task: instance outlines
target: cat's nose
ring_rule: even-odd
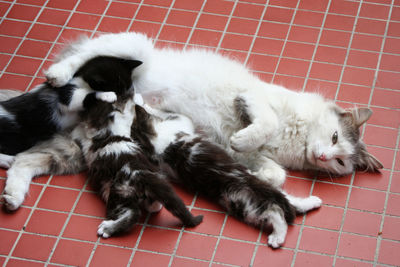
[[[325,154],[321,154],[318,158],[320,160],[325,162],[326,161],[327,161],[326,155]]]

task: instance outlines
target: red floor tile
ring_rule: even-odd
[[[12,212],[7,212],[3,210],[0,213],[0,227],[3,228],[11,229],[21,231],[31,211],[31,209],[22,207],[17,210],[18,211]]]
[[[389,198],[388,200],[386,213],[390,215],[400,216],[400,205],[398,205],[398,204],[400,200],[400,195],[393,194],[389,194]]]
[[[138,13],[136,17],[137,19],[150,21],[157,22],[162,22],[167,12],[167,9],[157,7],[147,6],[143,6],[143,4],[140,8]]]
[[[239,242],[233,240],[221,239],[218,245],[214,260],[216,262],[239,265],[243,266],[245,265],[249,265],[254,251],[255,246],[251,244]]]
[[[375,69],[377,66],[379,55],[378,53],[369,52],[354,50],[350,50],[347,60],[347,65],[360,67],[369,68]]]
[[[400,172],[393,172],[392,176],[392,180],[390,188],[390,191],[396,193],[400,193]]]
[[[260,53],[272,55],[280,55],[283,47],[284,42],[281,40],[272,39],[266,38],[256,38],[253,46],[253,50],[252,51],[256,53]]]
[[[304,78],[298,77],[289,76],[285,75],[280,75],[278,74],[274,76],[274,78],[273,83],[279,85],[280,85],[295,91],[300,91],[302,88],[304,84]]]
[[[143,249],[157,252],[168,253],[172,253],[175,247],[179,234],[179,232],[171,230],[167,230],[151,227],[146,227],[141,238],[139,245],[139,249]]]
[[[69,190],[58,188],[52,188],[50,187],[46,189],[46,190],[38,204],[38,207],[42,208],[55,210],[60,211],[70,211],[70,210],[75,202],[77,197],[79,193],[78,191]]]
[[[377,51],[378,53],[381,49],[382,43],[383,38],[379,36],[376,36],[364,34],[360,34],[356,33],[353,37],[351,45],[351,48],[358,49],[373,51]],[[388,43],[387,38],[385,44],[387,41]]]
[[[67,20],[70,14],[70,12],[62,10],[51,9],[45,8],[41,13],[37,21],[42,23],[58,25],[63,26]]]
[[[141,32],[146,34],[150,37],[156,37],[156,36],[158,32],[161,27],[161,24],[157,23],[145,22],[139,21],[135,21],[132,23],[132,27],[128,30],[130,31],[134,31]]]
[[[360,85],[369,86],[367,87],[372,86],[374,78],[375,72],[375,70],[357,68],[348,66],[349,67],[345,67],[343,75],[342,81],[346,83],[350,83]]]
[[[254,54],[250,54],[248,62],[249,67],[253,70],[256,71],[270,72],[272,73],[275,71],[276,65],[278,61],[278,58],[273,56]]]
[[[385,219],[383,228],[382,233],[382,237],[385,238],[400,241],[400,234],[398,230],[400,226],[400,218],[396,217],[389,216],[385,216]]]
[[[312,28],[301,26],[294,25],[290,27],[290,32],[288,36],[288,40],[302,42],[313,43],[317,41],[319,34],[319,30]],[[285,38],[286,34],[285,35],[286,31],[282,33],[285,34],[282,38]],[[286,25],[281,25],[284,26]]]
[[[210,235],[214,235],[216,236],[220,234],[221,230],[224,221],[225,215],[226,217],[225,213],[220,213],[209,211],[207,211],[194,209],[191,211],[193,215],[197,216],[198,215],[203,215],[203,222],[194,228],[187,228],[184,230],[193,232],[206,234]]]
[[[290,75],[301,76],[305,76],[307,72],[310,63],[307,61],[291,59],[282,58],[279,64],[277,71],[277,73]]]
[[[230,216],[229,216],[226,222],[222,235],[226,237],[229,237],[234,239],[238,239],[255,242],[257,241],[260,231],[260,230],[254,227],[248,225]]]
[[[385,202],[386,194],[383,192],[368,190],[365,189],[353,188],[350,197],[348,207],[356,209],[370,211],[380,213],[383,211],[384,204]]]
[[[49,260],[53,263],[64,264],[68,265],[81,266],[85,266],[87,262],[94,246],[93,244],[85,243],[76,241],[61,239],[58,244],[51,259]]]
[[[371,19],[359,18],[357,22],[356,28],[356,32],[363,33],[373,34],[382,35],[385,33],[386,23],[385,21],[375,20]]]
[[[366,262],[365,262],[353,260],[338,258],[336,260],[335,266],[338,267],[349,267],[353,266],[362,267],[371,267],[374,265]]]
[[[340,87],[338,97],[337,99],[339,100],[357,103],[363,104],[367,104],[369,101],[371,90],[369,87],[354,85],[345,84],[341,84]]]
[[[331,13],[334,13],[347,15],[351,15],[355,16],[357,13],[359,5],[359,3],[355,2],[348,1],[344,0],[337,0],[332,2],[329,9],[330,14]]]
[[[257,250],[254,262],[254,267],[263,266],[265,266],[267,262],[269,266],[290,266],[293,258],[294,252],[289,250],[280,249],[278,250],[274,250],[269,247],[265,246],[259,246]]]
[[[33,21],[40,10],[40,8],[31,6],[27,6],[23,5],[15,4],[11,9],[7,15],[7,18],[14,19],[30,21]]]
[[[342,30],[347,31],[351,31],[353,27],[355,19],[354,17],[351,17],[333,14],[327,14],[325,21],[325,28],[329,29]]]
[[[287,57],[296,58],[300,59],[311,60],[314,52],[315,46],[311,44],[307,44],[294,42],[289,42],[288,40],[285,45],[284,51],[282,55],[282,56]],[[266,46],[267,50],[268,46]],[[280,55],[279,53],[276,55]]]
[[[343,212],[344,212],[342,208],[338,208],[326,206],[323,206],[319,208],[317,212],[309,212],[306,217],[305,225],[323,228],[334,230],[339,230],[340,228],[343,216]]]
[[[79,4],[76,9],[77,11],[90,13],[95,14],[102,14],[107,6],[107,1],[87,0],[80,0]]]
[[[67,25],[67,26],[80,29],[90,30],[94,30],[100,19],[100,17],[95,15],[84,14],[78,13],[74,13],[70,19]]]
[[[41,64],[42,60],[38,59],[29,58],[17,56],[15,56],[11,61],[6,70],[8,72],[23,74],[28,75],[34,75],[37,70]]]
[[[0,87],[3,88],[12,88],[18,90],[24,91],[27,87],[29,83],[32,79],[32,77],[17,75],[5,73],[0,79]]]
[[[245,18],[258,19],[260,18],[264,9],[264,6],[262,5],[256,5],[249,3],[244,3],[238,2],[240,3],[237,3],[236,7],[233,13],[233,16],[241,17]]]
[[[381,146],[390,148],[394,148],[396,147],[397,135],[397,130],[395,130],[384,128],[368,125],[367,125],[365,129],[364,137],[363,139],[366,144],[373,145]]]
[[[46,42],[42,42],[30,40],[24,40],[17,52],[18,55],[34,57],[43,58],[46,56],[51,46],[51,44]]]
[[[81,196],[77,205],[74,211],[75,213],[93,216],[100,217],[104,217],[106,213],[106,208],[105,204],[102,200],[97,194],[93,193],[84,192]]]
[[[385,170],[381,170],[381,173],[374,173],[358,172],[356,173],[353,185],[357,186],[362,187],[380,190],[386,191],[389,181],[390,176],[390,172],[389,172]]]
[[[372,236],[377,237],[379,232],[381,221],[382,216],[375,214],[364,212],[353,210],[348,210],[346,213],[345,219],[343,227],[343,231],[348,232],[359,234]]]
[[[175,26],[165,25],[162,29],[159,37],[161,40],[165,40],[177,42],[186,42],[189,36],[190,32],[190,28]]]
[[[359,16],[363,17],[372,18],[381,19],[385,20],[388,19],[389,12],[390,10],[390,6],[380,5],[371,4],[367,3],[363,3],[360,11]]]
[[[158,266],[162,267],[165,266],[165,267],[169,265],[170,257],[170,256],[160,254],[137,251],[136,251],[131,264],[130,266],[132,267],[151,266]]]
[[[5,230],[0,230],[0,233],[2,241],[0,245],[0,254],[3,255],[8,255],[12,248],[19,234],[18,232],[9,231]]]
[[[293,265],[297,267],[306,266],[332,266],[333,261],[333,257],[322,255],[311,254],[300,252],[299,252],[296,257],[295,264]]]
[[[45,266],[45,264],[43,263],[33,261],[18,259],[10,259],[7,264],[7,266],[14,267],[18,267],[22,266],[27,267],[34,267]]]
[[[60,232],[63,227],[66,220],[68,216],[67,214],[51,212],[49,211],[35,210],[30,219],[25,229],[28,232],[37,233],[42,234],[53,235],[57,236]]]
[[[253,20],[246,19],[240,18],[231,18],[227,30],[229,32],[243,34],[254,34],[256,31],[258,24],[258,22]]]
[[[30,207],[34,206],[37,201],[40,194],[43,188],[43,186],[37,185],[32,184],[29,189],[29,191],[26,196],[25,200],[23,203],[24,206],[30,206]]]
[[[251,44],[252,40],[252,38],[248,36],[244,36],[240,35],[227,33],[226,35],[225,33],[221,46],[223,48],[239,50],[247,51],[249,48]]]
[[[68,1],[60,0],[51,0],[47,3],[47,7],[49,7],[61,9],[72,10],[78,0],[72,0]]]
[[[297,25],[311,26],[316,27],[320,27],[323,21],[324,15],[321,13],[311,12],[313,11],[298,10],[294,18],[294,22],[293,23]]]
[[[90,263],[90,266],[126,266],[132,253],[132,250],[121,248],[107,246],[99,245],[96,249],[96,250]],[[112,255],[112,257],[109,256]]]
[[[27,37],[38,40],[47,41],[51,41],[49,42],[55,41],[59,34],[61,30],[61,28],[57,26],[40,24],[35,24],[29,32],[28,36]]]
[[[231,13],[233,6],[233,2],[231,2],[220,0],[209,0],[211,1],[207,1],[205,5],[203,10],[206,12],[217,14],[229,15]]]
[[[198,22],[197,23],[197,28],[202,28],[214,30],[223,31],[226,25],[228,18],[229,17],[205,13],[202,13],[199,18]]]
[[[314,187],[313,194],[319,196],[323,198],[323,203],[337,206],[344,207],[345,205],[348,192],[348,187],[344,186],[337,185],[333,184],[321,183],[316,182]]]
[[[166,23],[174,25],[184,26],[188,26],[189,27],[193,26],[197,16],[197,13],[195,12],[179,10],[171,10],[168,16]]]
[[[304,250],[317,252],[322,253],[331,254],[332,256],[335,252],[338,240],[339,234],[336,232],[324,230],[316,229],[305,227],[303,230],[299,248]]]
[[[13,256],[29,259],[45,261],[47,260],[56,241],[56,238],[47,237],[29,234],[22,234],[17,244],[13,253]]]
[[[176,252],[177,255],[193,258],[205,260],[211,260],[217,241],[217,238],[188,233],[183,233],[180,240],[179,245]]]
[[[400,39],[396,38],[386,38],[384,47],[383,52],[389,53],[393,53],[400,54]]]
[[[151,225],[159,226],[176,229],[181,229],[183,225],[182,224],[182,223],[178,218],[173,216],[167,209],[163,208],[160,212],[151,214],[151,216],[148,222]]]
[[[2,46],[0,48],[0,52],[4,53],[8,53],[13,54],[17,47],[21,42],[21,39],[12,37],[4,36],[0,36],[0,41],[2,44]],[[4,67],[5,66],[1,67],[4,68]]]
[[[118,32],[123,32],[127,30],[130,23],[130,20],[117,18],[105,17],[104,17],[101,22],[98,28],[98,31],[105,32],[111,32],[109,33]]]
[[[23,37],[27,31],[31,24],[27,22],[18,21],[10,20],[5,19],[1,24],[0,27],[0,34],[4,35],[20,37]]]
[[[341,47],[347,48],[350,40],[351,34],[352,33],[340,31],[325,29],[322,32],[319,43],[322,45],[336,46]],[[353,40],[352,44],[354,42],[354,38],[353,36]]]
[[[312,78],[325,80],[332,81],[338,81],[340,77],[342,70],[342,66],[335,65],[327,63],[323,63],[315,62],[312,65],[309,76]]]
[[[77,239],[86,241],[90,241],[94,242],[98,239],[97,234],[97,229],[98,225],[103,221],[100,219],[98,219],[80,216],[74,215],[72,215],[64,231],[63,236],[63,237]]]
[[[268,6],[264,16],[263,20],[278,22],[286,23],[290,23],[292,19],[294,12],[292,9],[283,8],[271,6]]]
[[[218,44],[222,36],[222,33],[218,32],[205,30],[197,29],[198,30],[194,30],[194,31],[189,42],[189,43],[194,44],[209,46],[216,47]]]
[[[345,60],[346,54],[346,49],[338,48],[335,47],[319,46],[316,51],[315,60],[317,61],[329,63],[343,64]]]
[[[185,9],[189,10],[198,11],[200,10],[202,6],[202,2],[201,1],[193,0],[176,0],[174,3],[173,7],[179,9]]]
[[[348,257],[361,259],[368,260],[373,260],[375,255],[376,247],[377,240],[374,238],[366,237],[344,233],[342,233],[338,249],[338,255]]]
[[[258,36],[274,38],[285,39],[289,28],[289,26],[285,24],[276,23],[267,21],[262,21],[258,32]]]
[[[126,248],[131,248],[135,247],[136,244],[143,227],[142,225],[136,225],[130,230],[129,231],[119,235],[112,236],[112,238],[103,239],[103,238],[100,239],[100,243],[103,244],[109,245],[118,246]]]
[[[398,256],[400,252],[400,244],[397,242],[382,240],[380,249],[379,253],[378,262],[381,263],[395,265],[399,265],[400,261]]]
[[[135,14],[138,8],[138,5],[133,3],[117,2],[112,2],[107,10],[107,13],[105,14],[112,16],[128,18],[132,18]]]
[[[200,267],[205,267],[209,266],[209,263],[204,261],[195,260],[183,258],[174,257],[171,267],[183,267],[187,266]]]

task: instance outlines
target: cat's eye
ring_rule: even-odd
[[[337,143],[338,139],[338,134],[336,130],[332,136],[332,143],[335,144]]]
[[[341,166],[345,166],[344,162],[339,158],[336,158],[336,160]]]

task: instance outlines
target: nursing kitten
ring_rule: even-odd
[[[114,234],[124,232],[130,229],[141,218],[141,207],[145,206],[151,210],[158,207],[157,211],[161,208],[160,203],[175,216],[179,218],[185,226],[193,227],[201,223],[203,216],[199,215],[195,217],[189,212],[183,202],[174,191],[172,187],[167,181],[167,175],[163,173],[158,165],[150,161],[135,141],[131,139],[131,128],[132,122],[135,117],[133,96],[128,94],[120,96],[114,104],[98,101],[89,106],[82,115],[82,121],[72,132],[72,137],[82,148],[83,153],[88,169],[87,175],[90,183],[106,202],[106,219],[99,225],[98,234],[104,238],[107,238]]]
[[[71,78],[74,71],[87,60],[98,55],[108,55],[124,57],[143,61],[145,66],[138,67],[133,74],[133,80],[137,92],[142,94],[148,104],[154,107],[186,115],[214,142],[221,144],[231,156],[250,169],[260,178],[270,181],[274,186],[281,186],[285,179],[285,168],[300,170],[313,170],[327,172],[332,175],[346,175],[356,170],[377,171],[383,167],[377,159],[366,151],[366,147],[360,138],[359,127],[368,120],[372,113],[370,109],[358,109],[344,110],[333,103],[316,94],[294,92],[279,86],[263,82],[240,63],[211,51],[196,49],[182,51],[169,48],[155,48],[151,39],[142,34],[131,33],[105,34],[93,39],[83,39],[79,42],[71,45],[68,53],[60,55],[59,62],[51,66],[46,72],[46,76],[54,85],[63,85]]]
[[[113,91],[117,88],[116,93],[120,93],[130,88],[132,83],[131,76],[133,69],[142,63],[139,61],[103,56],[99,56],[90,60],[78,69],[73,78],[68,84],[56,88],[46,82],[38,86],[29,92],[0,102],[0,153],[10,155],[14,155],[31,147],[41,141],[51,138],[54,134],[74,125],[78,122],[78,112],[83,109],[83,100],[87,94],[92,94],[92,97],[86,100],[98,98],[107,100],[111,96],[107,91]]]
[[[132,125],[132,136],[142,148],[151,158],[154,154],[159,157],[160,161],[169,165],[176,175],[171,176],[172,179],[195,192],[198,192],[216,202],[226,209],[228,213],[249,224],[259,227],[268,224],[272,224],[273,230],[268,239],[268,244],[274,248],[280,247],[285,240],[288,224],[293,222],[296,212],[304,213],[312,209],[320,207],[322,201],[317,197],[313,196],[302,199],[285,194],[268,183],[255,177],[246,167],[234,161],[221,147],[206,140],[194,131],[194,127],[190,119],[182,115],[159,111],[145,105],[145,109],[136,105],[136,116]]]
[[[14,112],[8,112],[5,116],[10,118],[4,118],[0,113],[0,167],[8,168],[6,184],[3,196],[7,209],[12,210],[18,209],[23,202],[32,178],[39,175],[49,173],[56,174],[77,173],[85,168],[80,149],[70,138],[68,134],[69,128],[79,122],[79,113],[86,106],[90,105],[100,99],[107,101],[115,100],[115,91],[119,94],[129,90],[132,84],[132,70],[141,64],[140,61],[124,59],[106,56],[98,56],[90,60],[77,70],[74,79],[65,86],[55,88],[46,83],[40,85],[33,91],[26,94],[20,95],[10,90],[0,90],[0,96],[1,104],[6,103]],[[11,155],[26,149],[15,157]],[[65,128],[64,133],[55,134]]]

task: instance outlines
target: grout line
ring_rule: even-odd
[[[10,5],[7,10],[0,18],[0,26],[2,23],[10,12],[16,2],[16,0],[14,0]],[[8,4],[10,2],[4,2]]]
[[[232,9],[230,13],[226,22],[226,24],[223,31],[222,30],[222,34],[218,43],[215,50],[217,52],[219,52],[221,48],[221,45],[225,37],[228,28],[232,18],[237,5],[238,1],[234,1],[233,4]]]
[[[163,20],[163,22],[161,22],[161,25],[157,34],[154,38],[152,38],[154,44],[156,44],[163,29],[165,25],[169,25],[166,22],[172,9],[173,4],[174,6],[175,0],[172,0],[172,1]]]
[[[188,36],[184,46],[183,49],[184,50],[186,50],[188,45],[189,45],[191,39],[193,35],[195,29],[197,29],[197,24],[199,20],[201,15],[202,15],[205,5],[207,1],[203,1],[203,3],[197,15],[194,23]]]
[[[304,80],[301,92],[304,92],[306,88],[306,86],[310,77],[310,73],[314,62],[316,63],[319,62],[315,60],[315,57],[320,46],[320,42],[322,34],[325,28],[325,24],[327,16],[329,13],[329,9],[331,5],[331,0],[329,0],[328,5],[327,3],[326,11],[324,14],[323,20],[322,20],[320,29],[315,45],[311,59],[308,61],[310,62],[308,68],[305,79]],[[321,47],[323,46],[322,44]]]
[[[283,58],[283,54],[285,50],[287,42],[288,42],[289,36],[292,28],[295,24],[294,25],[294,20],[297,13],[298,8],[300,3],[300,1],[297,1],[296,7],[292,16],[286,36],[283,44],[281,50],[280,54],[276,63],[276,65],[272,76],[271,83],[275,83],[274,82],[280,63],[282,58]]]
[[[400,126],[399,128],[395,148],[389,180],[386,191],[385,203],[384,204],[383,211],[381,215],[381,221],[380,228],[379,232],[382,233],[384,225],[386,212],[390,194],[390,190],[393,177],[393,171],[395,168],[396,162],[396,158],[398,154],[398,150],[400,139]],[[368,106],[370,106],[373,97],[379,71],[383,53],[384,47],[386,40],[390,22],[390,19],[392,15],[393,9],[394,0],[392,0],[388,16],[388,21],[385,28],[385,33],[381,45],[381,49],[379,55],[375,73],[374,79],[371,90]],[[374,260],[374,267],[376,266],[378,262],[380,249],[382,240],[382,235],[378,235],[377,240],[375,253]]]

